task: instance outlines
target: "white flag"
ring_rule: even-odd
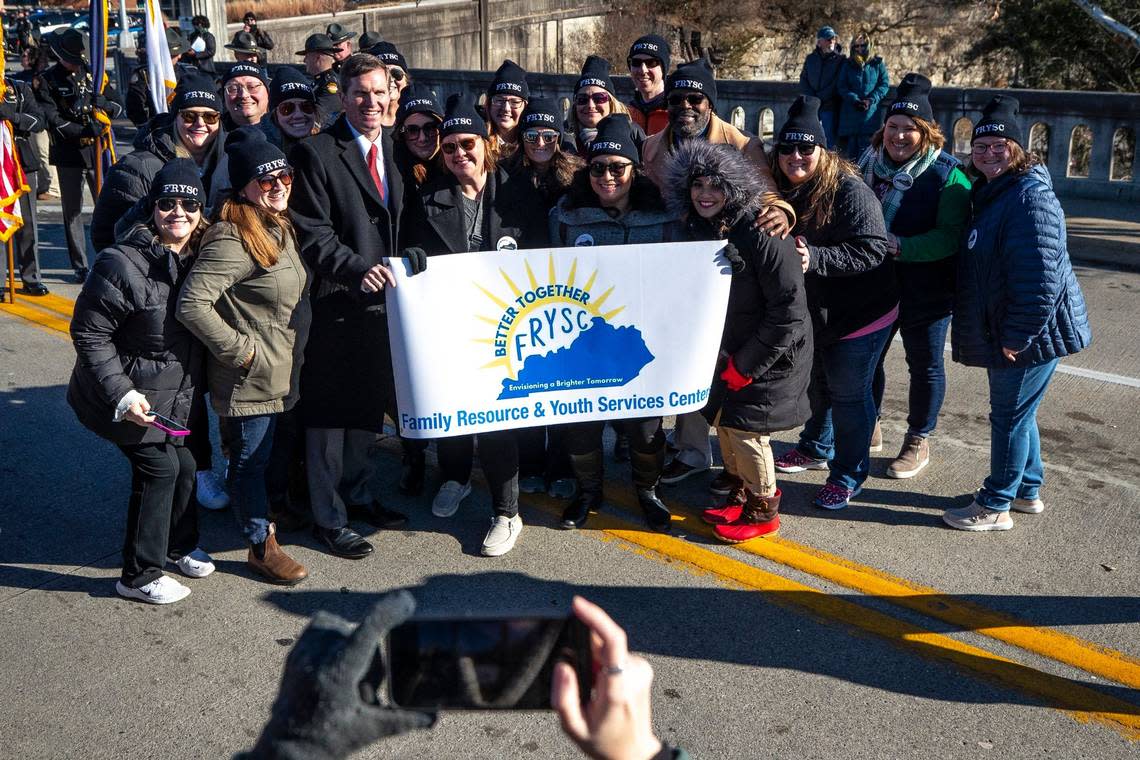
[[[410,438],[429,438],[562,423],[673,415],[701,409],[707,401],[718,355],[732,272],[721,254],[723,241],[708,242],[542,249],[433,256],[425,273],[410,277],[405,259],[391,259],[398,284],[386,294],[401,433]]]
[[[152,102],[156,113],[167,113],[170,95],[176,86],[176,78],[165,31],[165,22],[158,3],[154,0],[147,0],[147,9],[145,27],[148,84]]]

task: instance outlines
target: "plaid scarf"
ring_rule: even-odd
[[[897,167],[886,156],[885,150],[882,146],[877,150],[869,146],[859,159],[858,167],[866,184],[873,189],[876,177],[892,184],[881,201],[884,220],[888,231],[903,200],[904,190],[900,190],[893,182],[895,175],[906,172],[912,179],[916,179],[935,162],[939,154],[937,149],[929,149],[925,154],[916,154],[907,163]]]

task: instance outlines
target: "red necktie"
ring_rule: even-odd
[[[378,191],[382,203],[386,203],[386,199],[384,185],[377,169],[377,156],[378,152],[376,144],[372,144],[368,154],[367,160],[370,173]]]

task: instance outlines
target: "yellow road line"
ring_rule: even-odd
[[[55,313],[28,306],[26,301],[18,300],[15,304],[5,303],[0,304],[0,313],[7,313],[34,323],[38,326],[56,334],[62,333],[67,338],[70,334],[70,321]]]
[[[53,294],[49,294],[41,297],[22,297],[17,294],[17,302],[36,307],[62,315],[70,319],[73,315],[75,303],[72,299]]]
[[[678,561],[736,583],[743,587],[764,592],[766,601],[805,610],[816,616],[839,621],[849,626],[874,634],[923,657],[948,662],[985,678],[1041,700],[1065,712],[1079,722],[1093,722],[1107,726],[1133,741],[1140,741],[1140,707],[1136,706],[1089,688],[1076,681],[1040,671],[944,635],[931,632],[909,623],[679,539],[634,528],[629,522],[603,514],[591,516],[591,528],[597,532],[654,552],[665,565]],[[547,512],[557,514],[561,510],[550,498],[540,496],[535,500]]]
[[[972,631],[1133,688],[1140,688],[1140,661],[1126,654],[1050,628],[1040,627],[939,591],[829,553],[780,537],[774,537],[733,545],[734,549],[775,562],[943,621],[967,631]],[[607,500],[631,511],[638,510],[632,499],[624,494],[628,487],[616,482],[607,482]],[[707,537],[713,537],[713,531],[696,517],[686,515],[674,523],[688,531]]]

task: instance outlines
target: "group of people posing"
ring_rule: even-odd
[[[857,165],[829,150],[818,97],[802,96],[792,105],[770,148],[717,116],[717,79],[704,59],[671,66],[668,41],[649,34],[631,45],[627,62],[638,92],[628,104],[618,99],[606,59],[587,58],[566,114],[555,100],[532,96],[523,69],[508,60],[497,70],[481,105],[459,94],[443,103],[411,78],[400,54],[352,54],[339,66],[336,116],[324,114],[315,87],[291,68],[269,80],[258,66],[240,62],[224,75],[220,91],[196,74],[181,78],[170,111],[147,122],[132,152],[111,170],[92,223],[100,252],[76,305],[72,333],[78,357],[67,396],[83,424],[119,446],[131,465],[132,483],[119,594],[151,603],[179,601],[190,589],[163,571],[169,563],[190,578],[208,575],[215,567],[199,542],[193,495],[209,485],[211,406],[227,456],[226,493],[249,546],[248,565],[273,583],[297,584],[308,572],[278,544],[276,532],[310,523],[321,545],[336,556],[360,559],[374,550],[348,521],[395,529],[408,519],[381,503],[370,449],[388,416],[397,420],[385,298],[399,265],[418,277],[436,256],[498,250],[507,237],[519,248],[721,240],[733,273],[718,364],[706,409],[677,419],[671,462],[660,416],[618,421],[637,499],[650,529],[668,533],[672,517],[660,487],[710,469],[709,431],[715,425],[725,468],[709,484],[725,501],[701,514],[724,542],[741,542],[778,531],[781,494],[776,472],[830,471],[813,503],[841,510],[860,492],[879,433],[884,356],[898,332],[910,372],[908,432],[887,474],[907,479],[925,468],[945,389],[943,344],[952,320],[955,360],[988,370],[992,429],[991,469],[970,506],[945,512],[947,525],[969,531],[1008,530],[1011,510],[1040,513],[1043,470],[1035,414],[1058,360],[1091,342],[1085,306],[1066,251],[1063,216],[1045,168],[1025,147],[1014,98],[994,97],[975,126],[969,166],[948,154],[930,103],[930,80],[907,73]],[[441,519],[455,514],[472,489],[476,460],[488,485],[492,514],[481,552],[494,557],[512,550],[522,532],[519,491],[547,490],[569,498],[560,524],[581,529],[604,499],[603,422],[439,438],[435,443],[442,481],[430,508]],[[425,487],[425,441],[404,440],[399,491],[416,495]],[[776,458],[769,437],[803,426],[797,446]]]

